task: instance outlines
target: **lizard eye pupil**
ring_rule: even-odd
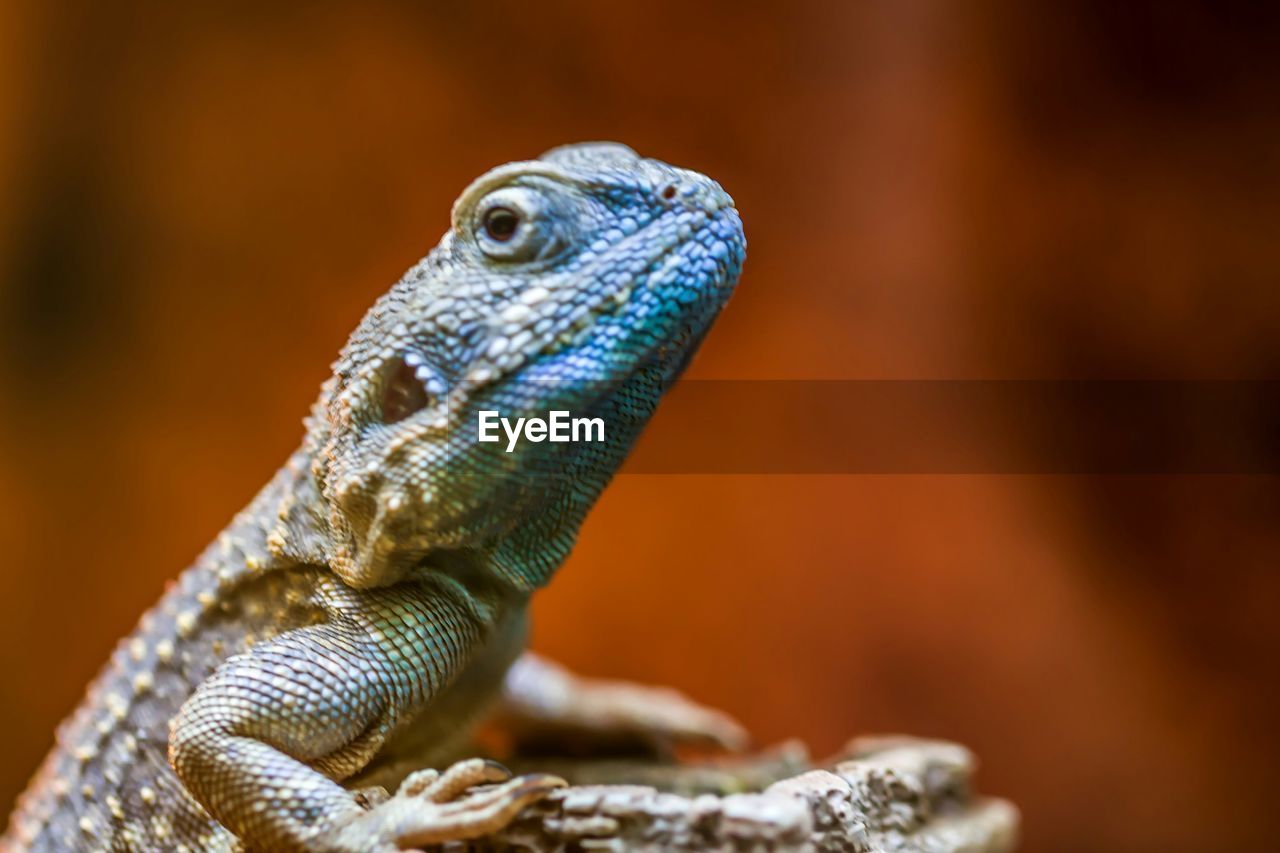
[[[502,187],[492,192],[477,203],[475,217],[470,227],[476,248],[494,262],[513,264],[547,259],[564,246],[565,241],[560,238],[558,220],[570,218],[553,194],[534,188],[516,185]]]
[[[487,236],[497,242],[507,242],[513,237],[520,223],[520,217],[515,211],[506,207],[494,207],[484,215],[483,227]]]
[[[416,376],[414,368],[401,360],[389,377],[384,390],[382,402],[382,419],[384,424],[391,424],[404,419],[425,408],[431,400],[421,380]]]

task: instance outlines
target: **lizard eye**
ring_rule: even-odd
[[[475,229],[476,242],[483,253],[494,260],[515,262],[546,259],[564,247],[556,228],[556,212],[543,194],[527,187],[510,186],[496,190],[483,199],[476,209]]]

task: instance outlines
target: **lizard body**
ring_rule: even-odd
[[[455,202],[451,228],[436,247],[374,305],[350,338],[310,414],[302,447],[120,643],[21,799],[3,843],[6,849],[288,849],[387,850],[471,837],[499,827],[560,781],[537,775],[514,779],[494,764],[475,760],[410,774],[392,798],[356,786],[400,781],[407,770],[439,766],[499,692],[523,645],[525,604],[567,556],[581,523],[669,385],[682,370],[735,285],[746,247],[732,199],[709,177],[640,157],[622,145],[594,143],[555,149],[538,160],[508,164],[479,177]],[[605,420],[603,442],[523,442],[513,451],[476,441],[475,416],[482,408],[520,417],[564,410]],[[481,782],[502,783],[462,796],[464,789]]]

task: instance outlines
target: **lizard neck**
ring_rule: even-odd
[[[347,505],[329,499],[324,483],[333,448],[324,414],[328,397],[322,395],[309,421],[307,438],[261,497],[269,501],[258,515],[268,519],[265,544],[273,563],[284,566],[304,564],[327,567],[351,586],[362,588],[386,586],[424,572],[442,572],[454,577],[485,578],[518,594],[527,594],[546,584],[571,551],[585,517],[611,479],[653,411],[662,392],[682,367],[655,361],[621,380],[612,393],[601,395],[574,413],[601,418],[605,424],[603,442],[564,446],[553,459],[526,453],[521,459],[528,468],[522,477],[509,477],[510,488],[494,490],[495,505],[473,507],[465,517],[424,511],[413,523],[381,538],[378,549],[353,550],[351,531],[357,527],[345,513]]]
[[[264,514],[269,519],[265,543],[272,560],[284,566],[304,564],[330,566],[335,549],[334,537],[330,527],[327,507],[314,463],[314,442],[308,441],[293,454],[261,496],[268,502]]]
[[[661,394],[683,367],[654,363],[642,368],[620,382],[615,391],[576,413],[601,418],[605,424],[605,442],[574,447],[562,458],[559,470],[543,469],[537,478],[547,486],[542,501],[528,506],[528,510],[501,540],[495,543],[489,557],[492,570],[507,582],[521,589],[532,590],[546,584],[555,571],[569,556],[585,518],[613,477],[656,408]]]
[[[471,588],[492,587],[495,595],[523,597],[545,583],[567,556],[589,502],[575,512],[575,501],[561,499],[545,505],[545,511],[517,525],[508,535],[461,547],[437,549],[424,553],[411,574],[440,573],[458,580]],[[301,565],[322,566],[332,571],[342,547],[340,537],[334,533],[330,521],[331,508],[324,497],[309,441],[297,450],[246,512],[250,517],[269,520],[265,526],[257,526],[268,569],[285,569]]]

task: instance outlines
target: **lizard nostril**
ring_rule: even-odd
[[[674,184],[666,184],[660,192],[660,196],[665,200],[670,201],[676,197],[678,193],[678,187]]]

